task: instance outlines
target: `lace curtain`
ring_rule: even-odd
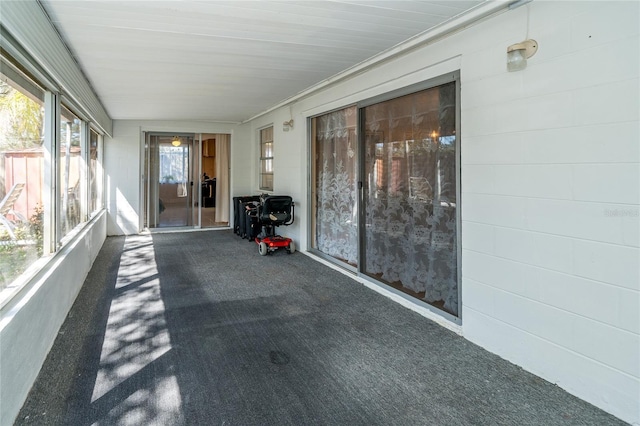
[[[455,315],[458,313],[456,215],[455,86],[450,84],[374,105],[365,108],[365,214],[366,218],[365,245],[365,272]]]
[[[357,111],[355,106],[314,118],[315,163],[316,177],[315,200],[315,240],[316,248],[324,253],[353,265],[357,263],[357,210],[356,145],[357,141],[356,124]]]

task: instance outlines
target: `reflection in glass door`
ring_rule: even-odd
[[[193,204],[193,186],[194,179],[192,170],[194,170],[193,147],[194,140],[193,135],[186,135],[170,136],[159,134],[148,134],[147,139],[147,152],[145,164],[146,173],[145,188],[147,193],[145,199],[146,225],[150,228],[194,226]]]
[[[365,155],[363,185],[363,207],[365,222],[362,252],[363,273],[456,317],[459,315],[458,304],[457,193],[456,83],[453,82],[364,107],[362,112]]]

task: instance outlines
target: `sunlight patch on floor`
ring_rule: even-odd
[[[127,236],[122,255],[116,283],[116,293],[111,302],[100,359],[100,365],[92,397],[92,403],[101,400],[115,401],[112,413],[118,417],[118,424],[145,424],[161,421],[161,417],[171,416],[175,419],[181,417],[181,401],[179,385],[168,364],[160,358],[172,349],[165,317],[165,308],[162,298],[151,235]]]

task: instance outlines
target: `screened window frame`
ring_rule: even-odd
[[[43,115],[42,120],[43,180],[39,203],[42,207],[42,254],[35,259],[0,292],[0,308],[4,307],[20,294],[22,289],[41,271],[48,268],[53,257],[74,241],[88,223],[104,209],[104,170],[103,166],[104,154],[104,133],[99,124],[89,119],[83,108],[79,106],[52,84],[49,76],[31,72],[33,65],[27,55],[21,55],[18,60],[2,45],[0,49],[0,62],[2,66],[3,80],[15,87],[19,88],[22,93],[42,103]],[[79,120],[80,147],[78,171],[79,179],[78,186],[79,206],[78,223],[62,234],[62,201],[58,192],[61,187],[61,161],[63,156],[59,151],[62,145],[61,134],[61,114],[71,114]],[[90,131],[98,134],[98,206],[94,211],[90,211],[89,187]]]
[[[87,148],[87,188],[88,194],[87,209],[89,220],[101,211],[104,207],[104,171],[103,167],[104,153],[104,135],[95,127],[89,122],[89,138]],[[96,149],[97,151],[95,177],[96,183],[95,194],[91,184],[91,135],[92,133],[97,136]],[[92,207],[94,196],[95,195],[95,207],[93,209]]]
[[[60,117],[66,117],[74,122],[73,126],[68,122],[66,131],[72,132],[77,125],[78,141],[78,146],[80,149],[77,186],[74,190],[74,185],[68,188],[68,185],[72,182],[67,182],[67,187],[63,187],[65,183],[61,173],[66,171],[62,163],[65,158],[61,153],[61,149],[67,142],[62,140],[63,126],[61,122],[60,127],[60,138],[58,142],[57,148],[54,152],[56,157],[56,170],[57,188],[63,192],[56,194],[57,200],[61,208],[57,209],[57,227],[59,234],[58,243],[59,247],[63,245],[77,232],[73,232],[87,222],[86,209],[87,211],[87,201],[85,196],[86,186],[84,180],[87,175],[86,171],[87,165],[86,156],[87,152],[86,147],[88,143],[88,135],[86,130],[87,122],[77,113],[75,109],[61,102],[60,109]],[[69,215],[71,208],[76,201],[80,203],[72,209],[77,213],[75,216],[78,222],[67,229],[63,225],[63,218],[69,221]],[[69,140],[73,143],[72,134],[68,134]],[[69,152],[74,145],[72,143],[68,148]],[[70,175],[71,169],[69,169],[65,174]],[[63,213],[62,211],[63,207],[68,210]]]

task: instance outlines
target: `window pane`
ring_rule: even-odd
[[[456,167],[456,97],[455,82],[377,104],[364,108],[365,154],[364,206],[366,219],[365,236],[365,273],[453,315],[458,315],[457,222],[456,180],[458,175]]]
[[[273,171],[273,160],[271,159],[266,159],[262,161],[262,168],[261,173],[272,173]]]
[[[177,147],[165,144],[159,146],[160,156],[160,183],[184,183],[188,181],[188,176],[187,176],[189,156],[188,145],[184,144]]]
[[[271,142],[273,141],[273,127],[269,127],[262,130],[261,131],[261,141],[262,143]]]
[[[273,175],[271,174],[262,174],[261,177],[261,189],[273,188]]]
[[[269,142],[261,144],[261,157],[272,157],[273,155],[273,144],[272,142]]]
[[[61,184],[60,191],[60,217],[62,234],[62,238],[77,225],[81,222],[81,214],[80,177],[82,162],[80,140],[80,119],[64,108],[62,108],[60,136],[59,162],[60,180]]]
[[[8,294],[2,292],[32,264],[43,255],[43,186],[44,166],[43,143],[44,103],[41,94],[30,93],[0,72],[0,201],[0,258],[0,299]]]

